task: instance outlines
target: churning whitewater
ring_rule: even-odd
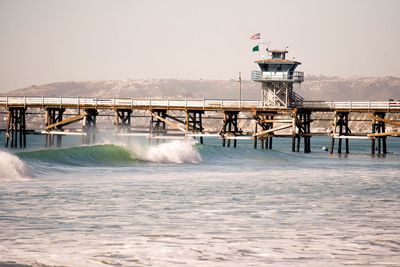
[[[183,266],[397,266],[400,261],[400,182],[398,176],[400,168],[400,142],[391,139],[390,153],[385,157],[370,157],[368,142],[354,143],[352,154],[340,156],[322,152],[320,147],[329,145],[329,138],[313,139],[313,154],[291,153],[286,141],[276,140],[273,150],[254,150],[250,142],[242,141],[238,148],[222,148],[218,140],[206,139],[205,145],[183,140],[151,142],[143,139],[132,138],[116,143],[104,141],[98,145],[80,146],[71,141],[67,147],[46,149],[39,139],[30,140],[31,147],[26,150],[0,151],[0,266]]]
[[[29,170],[25,163],[20,159],[16,156],[10,153],[4,151],[0,151],[0,183],[1,181],[5,181],[22,180],[29,179]]]

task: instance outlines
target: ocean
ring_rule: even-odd
[[[204,146],[192,140],[150,140],[136,137],[118,138],[109,134],[99,135],[97,145],[81,146],[79,137],[65,137],[63,148],[44,148],[44,136],[28,136],[28,149],[1,149],[0,157],[0,267],[53,266],[298,266],[400,266],[400,139],[388,139],[389,154],[385,156],[370,156],[370,142],[363,140],[350,140],[350,154],[330,154],[321,150],[322,146],[330,147],[330,138],[312,137],[312,154],[291,153],[291,139],[274,139],[273,150],[254,150],[250,141],[239,140],[237,148],[222,147],[221,140],[206,137]],[[0,140],[4,145],[4,134]]]

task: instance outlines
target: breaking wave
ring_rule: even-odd
[[[53,149],[47,149],[16,153],[21,159],[28,162],[35,161],[43,162],[51,164],[57,164],[77,166],[127,166],[135,162],[140,161],[167,163],[182,163],[187,162],[196,163],[201,161],[201,157],[195,148],[193,142],[179,141],[175,141],[156,145],[146,145],[142,144],[126,145],[104,144],[98,145]],[[23,162],[15,156],[11,155],[17,163],[16,166],[20,166]]]
[[[156,145],[145,145],[137,143],[130,146],[128,146],[130,150],[138,159],[146,161],[162,163],[197,163],[202,161],[201,157],[196,149],[194,141],[184,140],[173,140],[175,141],[160,144]]]
[[[0,151],[0,180],[2,181],[25,180],[30,178],[30,173],[29,169],[24,163],[24,162],[14,155],[4,151]]]

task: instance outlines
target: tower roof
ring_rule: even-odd
[[[294,64],[299,65],[302,63],[297,61],[292,60],[282,59],[261,59],[263,60],[259,60],[255,61],[255,63],[260,64]]]
[[[268,51],[272,53],[288,53],[288,50],[278,49],[269,49]]]

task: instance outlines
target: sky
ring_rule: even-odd
[[[258,41],[250,40],[251,34],[261,32],[262,42],[270,42],[270,48],[282,48],[289,45],[289,57],[302,62],[298,69],[308,74],[349,77],[354,76],[400,76],[400,14],[400,1],[394,0],[289,0],[283,1],[253,0],[62,0],[0,0],[0,92],[46,83],[66,81],[144,79],[236,79],[241,71],[243,79],[250,79],[251,71],[259,68],[254,62],[260,55],[251,51]]]

